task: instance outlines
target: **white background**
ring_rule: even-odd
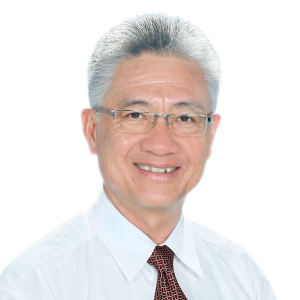
[[[223,74],[218,110],[222,117],[212,155],[200,184],[189,196],[184,210],[187,216],[235,241],[244,247],[259,264],[272,284],[278,299],[299,299],[299,279],[300,258],[299,231],[300,227],[298,203],[300,199],[299,186],[299,112],[300,104],[299,82],[300,52],[299,35],[300,21],[297,1],[238,0],[172,1],[153,0],[149,1],[68,1],[64,0],[40,1],[7,1],[2,1],[0,9],[1,46],[0,65],[0,142],[0,271],[12,259],[56,226],[92,202],[100,189],[101,181],[95,157],[90,155],[81,131],[80,114],[82,108],[88,106],[86,70],[90,54],[98,38],[111,27],[130,17],[147,12],[165,12],[172,15],[179,15],[203,29],[221,57]]]

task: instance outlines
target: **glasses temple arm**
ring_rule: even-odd
[[[115,110],[111,110],[106,108],[102,106],[98,106],[100,107],[95,107],[94,109],[99,112],[102,113],[107,114],[105,115],[113,116],[113,118],[115,114]]]

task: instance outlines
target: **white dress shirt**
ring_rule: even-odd
[[[110,202],[102,190],[97,201],[88,209],[76,215],[51,232],[14,260],[6,267],[0,277],[0,300],[100,300],[104,299],[115,300],[153,300],[157,281],[157,270],[146,262],[157,245],[118,212]],[[175,252],[174,271],[179,284],[188,300],[275,300],[271,286],[258,266],[240,246],[218,234],[181,216],[180,220],[170,236],[162,245],[166,245]]]

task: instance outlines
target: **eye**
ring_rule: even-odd
[[[182,115],[178,117],[177,120],[178,121],[186,123],[189,122],[195,122],[195,120],[191,117],[187,115]]]
[[[131,112],[127,112],[122,116],[123,120],[125,120],[125,119],[129,121],[130,120],[137,120],[141,121],[143,120],[147,120],[147,116],[143,113],[135,111],[129,111]]]
[[[131,112],[126,114],[122,117],[124,118],[137,119],[144,117],[143,116],[141,113],[137,112]]]
[[[143,117],[141,113],[135,112],[129,114],[131,118],[136,118],[134,119],[141,118]]]

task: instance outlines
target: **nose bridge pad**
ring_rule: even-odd
[[[168,114],[167,116],[165,116],[167,123],[169,129],[170,129],[169,116]]]
[[[152,122],[152,127],[153,127],[156,121],[157,115],[154,115],[154,118]]]
[[[153,120],[152,123],[152,128],[155,124],[156,120],[158,117],[162,117],[166,119],[168,128],[170,129],[169,118],[169,116],[167,115],[155,115]]]

